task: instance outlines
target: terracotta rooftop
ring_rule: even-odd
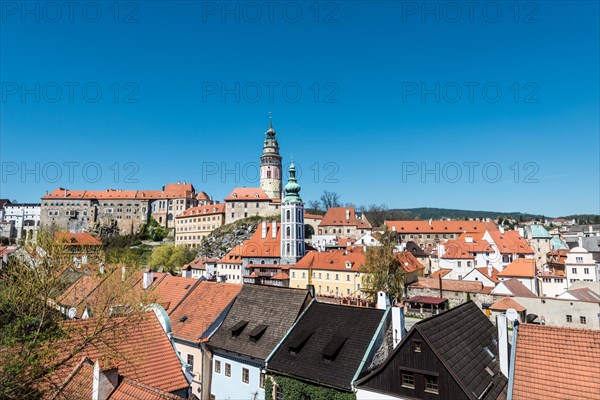
[[[436,271],[429,276],[432,278],[436,278],[443,277],[448,274],[452,272],[452,270],[450,269],[438,269],[440,270]]]
[[[529,324],[520,324],[517,333],[513,396],[514,399],[553,400],[600,399],[600,350],[600,331]]]
[[[100,360],[102,369],[117,367],[120,375],[167,392],[172,392],[187,389],[189,384],[182,370],[182,365],[168,337],[154,313],[150,311],[138,317],[116,317],[108,320],[103,331],[107,333],[89,341],[92,332],[97,332],[99,328],[95,319],[75,320],[65,321],[64,327],[68,337],[62,341],[56,342],[55,347],[58,357],[67,357],[72,348],[83,347],[72,360],[56,371],[56,376],[61,382],[65,380],[82,357],[87,357],[91,360]]]
[[[478,268],[474,268],[478,271],[492,281],[492,282],[497,283],[500,281],[498,277],[498,270],[492,267],[491,269],[492,273],[490,277],[488,268],[484,267],[480,267]]]
[[[347,250],[337,250],[320,252],[314,251],[310,251],[299,261],[295,265],[290,267],[292,269],[307,269],[311,268],[314,270],[329,270],[346,271],[359,272],[360,268],[365,263],[365,254],[362,250],[362,247],[354,247]]]
[[[219,261],[218,259],[214,258],[199,257],[187,264],[182,267],[182,270],[196,269],[201,270],[206,270],[206,263],[215,263]]]
[[[103,242],[90,234],[85,232],[74,233],[70,232],[55,232],[55,238],[59,243],[67,245],[80,246],[101,246]]]
[[[90,191],[82,190],[70,190],[59,187],[50,193],[42,197],[43,200],[61,199],[68,200],[72,200],[76,199],[83,200],[122,199],[152,200],[155,199],[180,198],[187,198],[194,197],[194,189],[192,185],[188,183],[180,183],[176,184],[167,184],[164,190],[129,190],[111,189]]]
[[[363,213],[363,219],[359,219],[356,214],[354,207],[336,207],[328,209],[321,222],[318,226],[355,226],[360,229],[371,229],[372,227],[370,223],[365,219]]]
[[[184,299],[170,315],[173,332],[174,337],[194,342],[199,342],[209,327],[234,299],[241,289],[241,285],[237,285],[224,283],[218,283],[203,281]]]
[[[444,279],[442,282],[442,290],[444,290],[459,292],[482,293],[489,293],[492,288],[484,286],[482,282]],[[408,288],[426,288],[439,290],[440,286],[439,279],[435,278],[428,278],[420,277],[418,281],[410,284]]]
[[[195,207],[189,208],[185,210],[182,214],[177,216],[176,218],[195,217],[197,216],[200,217],[207,215],[224,214],[225,212],[225,203],[218,203],[220,204],[215,204]]]
[[[490,230],[488,233],[497,247],[499,252],[503,254],[535,254],[525,239],[521,237],[518,231],[506,231],[503,233],[500,231]]]
[[[493,292],[498,290],[500,286],[504,286],[513,296],[520,297],[538,297],[521,282],[516,278],[512,278],[507,280],[499,282],[494,289]]]
[[[200,281],[196,279],[176,276],[167,275],[157,283],[151,286],[156,294],[157,300],[164,307],[169,315],[184,298],[189,293],[193,291]]]
[[[521,312],[526,311],[526,308],[511,298],[507,296],[497,301],[489,307],[490,310],[499,311],[505,311],[511,308],[516,310],[517,312]]]
[[[487,228],[486,224],[482,222],[472,221],[442,221],[436,220],[431,222],[427,221],[386,221],[385,223],[389,231],[395,231],[401,233],[426,233],[443,234],[452,233],[475,232],[485,232]]]
[[[225,201],[269,201],[271,200],[265,193],[262,188],[235,188],[225,199]]]
[[[511,263],[507,266],[500,272],[498,274],[499,277],[512,277],[535,278],[535,259],[519,258]]]
[[[120,383],[116,390],[111,394],[108,400],[180,400],[183,398],[155,388],[130,379],[125,378]]]

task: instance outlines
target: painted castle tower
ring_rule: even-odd
[[[305,246],[304,205],[299,195],[301,187],[297,182],[295,165],[294,167],[293,161],[289,169],[289,180],[285,187],[285,196],[282,202],[281,211],[281,265],[293,265],[305,255]]]
[[[260,168],[260,187],[270,199],[280,199],[282,192],[282,158],[279,152],[279,147],[276,136],[276,132],[273,127],[271,118],[269,129],[266,132],[266,137],[264,142],[263,153],[261,157]]]

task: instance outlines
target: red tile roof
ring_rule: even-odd
[[[206,264],[209,263],[215,263],[219,261],[218,259],[214,258],[199,257],[187,264],[185,264],[182,268],[182,270],[196,269],[201,270],[206,270]]]
[[[241,245],[237,245],[232,249],[222,258],[218,261],[221,264],[242,264],[242,258],[241,260],[242,251],[242,247]]]
[[[452,270],[450,269],[438,269],[440,270],[436,271],[429,276],[432,278],[436,278],[443,277],[448,274],[452,272]]]
[[[85,232],[76,233],[68,232],[55,232],[55,239],[60,243],[65,245],[80,246],[101,246],[103,242],[90,234]]]
[[[498,270],[492,267],[491,269],[492,271],[492,275],[491,277],[488,273],[488,268],[484,267],[480,267],[478,268],[474,268],[478,271],[492,281],[492,282],[497,283],[500,281],[498,277]]]
[[[200,281],[196,279],[167,275],[157,283],[151,286],[157,297],[157,301],[164,307],[169,315],[184,298],[189,293],[191,293],[200,282]]]
[[[499,311],[506,311],[511,308],[516,310],[517,312],[521,312],[526,311],[526,308],[511,298],[507,296],[497,301],[489,307],[490,310]]]
[[[202,201],[210,201],[210,196],[205,192],[203,191],[199,193],[198,194],[196,197],[197,200]]]
[[[214,321],[233,300],[237,295],[241,289],[241,285],[209,282],[203,281],[183,300],[171,314],[171,321],[174,337],[194,342],[199,342],[202,336],[208,328]]]
[[[397,258],[402,264],[404,271],[408,273],[416,272],[425,268],[421,262],[409,251],[404,251],[396,253]]]
[[[181,400],[182,398],[161,390],[152,387],[130,379],[124,378],[115,391],[111,394],[108,400]]]
[[[245,257],[254,257],[277,258],[281,257],[281,224],[276,222],[275,229],[275,237],[273,238],[273,223],[267,223],[266,228],[267,226],[265,238],[262,238],[263,228],[262,224],[257,227],[251,238],[245,241],[240,245],[233,249],[230,253],[236,254]]]
[[[322,215],[314,214],[309,213],[305,211],[304,216],[305,219],[313,219],[322,220],[323,218],[323,216]]]
[[[194,207],[186,209],[183,214],[177,216],[176,218],[192,217],[199,216],[209,215],[224,214],[225,212],[225,203],[220,203],[216,204],[202,206]]]
[[[164,191],[160,190],[129,190],[111,189],[91,191],[81,190],[70,190],[59,187],[50,193],[42,197],[43,200],[60,199],[65,199],[70,200],[75,199],[86,200],[119,199],[127,199],[148,200],[159,199],[182,198],[189,198],[194,196],[194,190],[192,184],[167,184]]]
[[[490,230],[488,232],[501,254],[535,254],[525,239],[521,237],[518,231],[506,231],[503,235],[500,231]]]
[[[427,221],[386,221],[385,223],[389,231],[394,231],[401,233],[426,233],[443,234],[452,233],[475,232],[485,232],[487,228],[486,224],[482,222],[472,221],[437,221]]]
[[[262,188],[235,188],[225,199],[225,201],[269,201],[271,200],[265,193]]]
[[[328,209],[326,213],[323,217],[319,227],[332,226],[355,226],[359,228],[366,229],[371,229],[372,227],[370,223],[366,220],[363,213],[363,219],[359,219],[356,215],[355,209],[352,207],[337,207]]]
[[[321,252],[314,251],[310,251],[299,261],[294,266],[290,266],[290,269],[307,269],[311,268],[314,270],[327,270],[348,271],[359,272],[360,268],[365,263],[365,254],[362,250],[362,247],[354,247],[347,250],[337,250]],[[347,268],[347,262],[350,267],[351,268]]]
[[[68,363],[56,371],[56,376],[60,381],[64,381],[81,357],[87,357],[92,360],[100,360],[102,369],[117,367],[120,375],[167,392],[172,392],[187,389],[189,384],[183,373],[181,362],[177,355],[171,342],[154,313],[150,310],[139,317],[116,317],[108,320],[99,336],[92,335],[99,330],[98,320],[92,319],[66,321],[63,326],[69,338],[55,343],[55,348],[58,352],[58,357],[66,357],[72,349],[82,346],[81,350],[77,353],[73,363]]]
[[[88,357],[82,357],[80,362],[75,367],[71,373],[63,383],[58,391],[47,397],[47,398],[55,400],[86,399],[92,399],[93,390],[94,364]]]
[[[514,380],[513,399],[541,400],[559,400],[600,399],[600,331],[529,324],[521,324],[518,328],[516,347],[516,357],[514,369]]]
[[[489,293],[492,288],[484,286],[482,282],[472,281],[456,280],[444,279],[442,282],[442,290],[445,291],[445,290],[459,292],[482,293]],[[423,288],[440,290],[440,280],[437,278],[428,278],[420,277],[417,282],[411,283],[408,287],[415,288]]]
[[[517,258],[500,272],[498,274],[499,277],[512,277],[535,278],[535,259]]]
[[[512,278],[498,283],[505,286],[514,296],[519,297],[538,297],[521,282],[516,278]]]

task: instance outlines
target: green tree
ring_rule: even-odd
[[[165,272],[174,273],[180,271],[181,267],[194,259],[195,254],[187,245],[180,245],[166,244],[168,245],[161,246],[153,250],[148,264],[153,270],[157,270],[161,269]]]
[[[382,291],[386,291],[389,295],[391,299],[395,299],[400,302],[403,297],[405,278],[405,272],[401,262],[395,251],[396,247],[399,242],[398,236],[395,232],[391,232],[384,229],[381,239],[382,246],[371,246],[367,248],[365,263],[361,267],[361,272],[363,272],[363,290],[371,300],[376,300],[377,292]]]

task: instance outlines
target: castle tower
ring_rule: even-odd
[[[260,170],[260,186],[268,197],[275,199],[280,199],[282,190],[282,158],[279,153],[279,148],[276,136],[276,132],[273,128],[272,123],[272,118],[271,119],[269,128],[266,132],[266,137],[264,142],[263,153],[261,157]]]
[[[285,197],[282,202],[281,211],[281,265],[293,265],[305,255],[305,246],[304,205],[299,195],[301,188],[296,179],[296,170],[293,162],[289,169],[289,180],[285,187]]]

